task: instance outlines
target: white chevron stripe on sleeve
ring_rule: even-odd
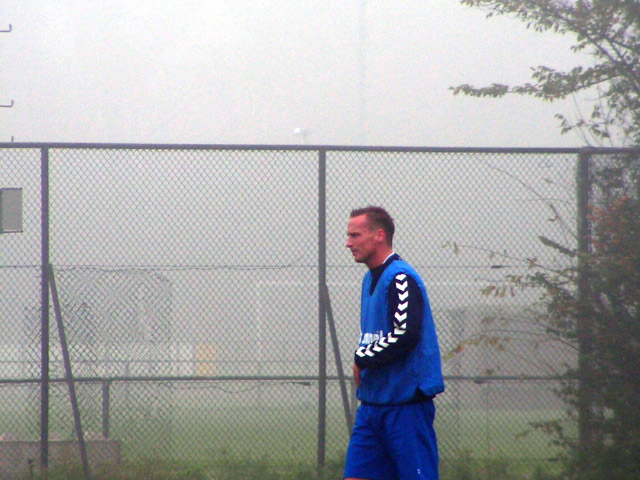
[[[396,320],[398,320],[398,322],[402,323],[406,320],[407,316],[407,313],[400,314],[399,312],[396,312],[395,315]]]
[[[395,321],[394,320],[393,330],[386,335],[378,338],[378,340],[365,346],[360,346],[356,351],[357,357],[375,357],[379,354],[381,354],[388,348],[399,341],[400,337],[406,334],[407,330],[406,321],[408,317],[409,299],[409,284],[406,274],[402,273],[395,276],[395,283],[399,301],[394,315]]]
[[[407,315],[406,312],[401,315],[400,315],[397,311],[395,315],[397,322],[394,322],[395,324],[402,323],[407,319]]]

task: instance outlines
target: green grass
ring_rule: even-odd
[[[174,462],[155,459],[126,463],[119,467],[99,468],[91,472],[91,480],[239,480],[325,480],[342,479],[344,460],[340,459],[326,462],[323,472],[318,472],[316,465],[311,463],[298,463],[274,465],[265,459],[252,459],[236,457],[224,453],[212,464],[193,464],[185,462]],[[85,475],[83,470],[79,464],[68,464],[51,467],[46,475],[37,471],[30,473],[25,472],[18,480],[85,480]]]
[[[520,411],[516,410],[491,411],[483,410],[461,410],[457,411],[440,409],[437,414],[436,423],[441,455],[445,456],[459,457],[463,451],[477,458],[540,459],[556,457],[559,453],[558,449],[550,445],[550,438],[542,432],[532,427],[532,423],[563,418],[563,412],[555,409],[543,410],[545,409]]]
[[[318,415],[314,396],[289,398],[270,396],[232,401],[209,391],[191,401],[159,396],[152,401],[137,391],[128,398],[121,394],[112,396],[110,416],[110,437],[121,441],[123,464],[116,470],[94,471],[95,480],[130,479],[187,480],[248,478],[275,479],[316,478],[317,434]],[[562,412],[557,410],[455,410],[438,406],[436,425],[440,449],[442,476],[443,480],[502,479],[531,479],[550,480],[558,469],[547,460],[558,454],[545,435],[531,428],[531,422],[562,417]],[[37,398],[26,402],[13,398],[9,402],[0,401],[0,433],[11,432],[25,439],[37,439],[39,435],[39,413]],[[330,397],[327,412],[327,470],[324,478],[341,478],[343,458],[348,441],[344,415],[339,399]],[[64,438],[73,439],[73,422],[67,397],[59,396],[52,400],[49,431],[61,433]],[[101,402],[84,400],[81,404],[84,431],[101,431],[102,422]],[[56,467],[49,472],[50,480],[84,478],[66,465],[66,472]]]
[[[296,463],[275,465],[265,459],[243,458],[223,453],[213,464],[201,464],[155,460],[141,460],[114,468],[97,469],[91,472],[93,480],[284,480],[341,480],[343,476],[344,457],[327,461],[323,471],[319,473],[314,463]],[[440,471],[440,480],[561,480],[562,476],[557,466],[539,463],[527,472],[522,471],[508,459],[491,459],[477,460],[464,453],[461,457],[441,462]],[[46,480],[85,480],[84,473],[81,467],[77,464],[56,466],[49,470]],[[27,473],[15,480],[45,480],[45,476],[37,471],[32,474]]]
[[[519,460],[500,458],[493,458],[477,459],[467,452],[462,452],[459,457],[442,461],[440,465],[440,480],[562,480],[561,466],[559,464],[541,461],[534,461],[524,464]]]
[[[117,467],[103,467],[94,469],[91,473],[91,480],[207,480],[213,478],[204,466],[196,466],[174,462],[156,460],[142,460],[135,463],[127,463]],[[36,471],[23,474],[19,479],[24,480],[85,480],[85,474],[79,463],[51,466],[46,475],[42,472]]]

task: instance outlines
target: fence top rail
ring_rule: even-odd
[[[257,381],[294,382],[314,382],[319,381],[319,376],[279,376],[274,376],[121,376],[99,377],[86,377],[82,376],[74,377],[73,381],[77,383],[90,383],[133,382],[137,383],[146,382],[155,383],[170,382],[204,382]],[[565,375],[477,375],[473,376],[455,375],[444,375],[444,381],[453,381],[472,382],[478,384],[494,382],[551,381],[564,381],[577,379],[574,375]],[[0,379],[0,385],[19,384],[42,384],[42,378],[23,378],[21,379]],[[49,383],[66,383],[69,379],[60,377],[48,379]],[[329,375],[325,378],[329,381],[339,381],[340,377],[333,375]],[[351,376],[346,378],[351,380]]]
[[[242,144],[175,144],[133,143],[74,143],[52,142],[6,142],[0,144],[0,149],[134,149],[157,150],[221,150],[274,151],[353,151],[389,153],[396,152],[431,153],[521,153],[544,154],[572,154],[585,153],[589,154],[608,153],[640,153],[640,147],[616,148],[591,147],[571,148],[536,147],[432,147],[398,146],[365,146],[343,145],[298,145],[258,144],[254,145]]]

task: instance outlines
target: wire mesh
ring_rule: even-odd
[[[54,267],[85,435],[120,442],[122,459],[167,458],[192,462],[219,462],[228,457],[263,459],[275,464],[315,461],[318,423],[318,203],[319,189],[317,149],[55,147],[49,149],[50,258]],[[359,333],[359,296],[364,267],[354,264],[344,245],[350,209],[371,204],[385,205],[396,221],[395,251],[417,268],[425,280],[438,331],[448,391],[436,399],[440,454],[444,462],[467,455],[476,458],[507,458],[530,464],[552,458],[558,453],[532,424],[563,417],[563,406],[554,392],[560,388],[559,377],[575,360],[575,353],[546,332],[538,320],[541,293],[525,282],[532,265],[559,266],[560,260],[544,249],[539,236],[574,247],[576,152],[512,151],[448,151],[328,149],[326,159],[327,280],[344,369],[349,376]],[[38,439],[40,352],[40,153],[39,149],[0,149],[1,182],[24,187],[24,233],[2,236],[0,376],[0,434],[32,440]],[[58,339],[52,332],[50,428],[52,438],[74,440],[73,422]],[[329,381],[327,399],[327,457],[341,459],[349,438],[337,380]],[[328,376],[337,374],[329,341]]]

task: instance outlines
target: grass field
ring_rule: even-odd
[[[109,438],[121,440],[123,465],[118,472],[105,472],[104,478],[188,479],[215,478],[314,478],[317,455],[317,433],[318,425],[317,392],[307,385],[289,385],[257,390],[192,389],[187,392],[166,387],[137,385],[129,391],[115,388],[110,400],[109,419]],[[439,441],[443,479],[508,478],[545,478],[541,472],[554,472],[549,460],[558,454],[545,435],[531,428],[531,423],[563,417],[559,409],[513,410],[455,408],[443,401],[438,406],[436,425]],[[25,439],[39,439],[39,398],[33,389],[9,390],[0,388],[0,434],[7,433]],[[331,391],[328,397],[326,432],[327,478],[340,478],[348,438],[342,405],[338,395]],[[50,413],[50,433],[73,440],[73,421],[69,402],[62,388],[53,392]],[[84,389],[80,403],[84,432],[101,432],[103,415],[101,396]]]

